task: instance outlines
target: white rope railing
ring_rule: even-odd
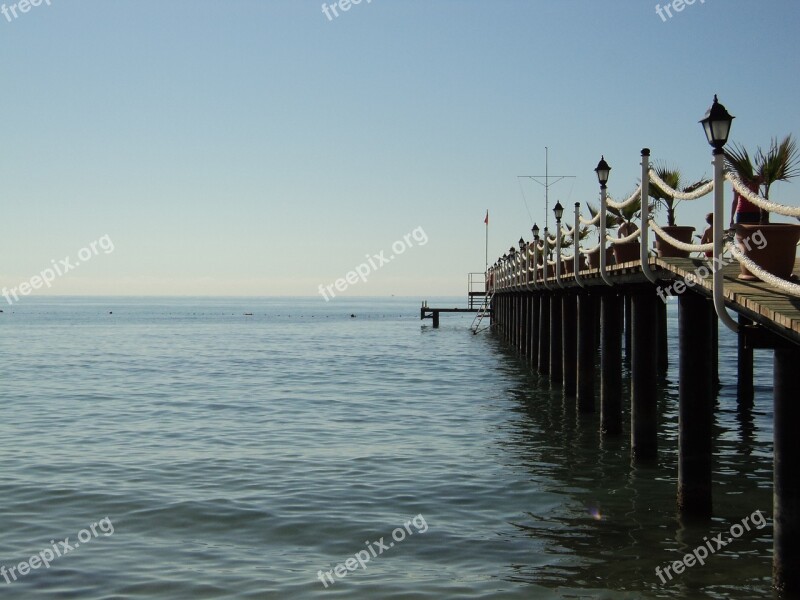
[[[669,196],[677,200],[685,200],[689,201],[698,199],[710,193],[714,188],[714,182],[710,181],[691,192],[683,192],[672,188],[661,179],[652,168],[649,172],[650,181],[658,186],[664,192]]]
[[[595,225],[599,223],[600,217],[600,213],[598,210],[598,213],[591,219],[585,219],[581,214],[579,217],[580,223],[586,225]]]
[[[660,238],[675,248],[688,252],[692,252],[697,251],[702,252],[713,251],[713,242],[704,244],[691,244],[683,242],[666,233],[656,224],[654,220],[650,219],[648,223],[649,225]]]
[[[641,185],[639,185],[636,190],[632,193],[630,197],[624,201],[618,203],[614,201],[607,195],[607,206],[618,209],[624,208],[638,200],[640,198],[641,190]]]
[[[741,179],[733,172],[726,173],[726,179],[731,182],[735,190],[748,201],[766,211],[779,214],[785,216],[800,217],[800,207],[792,207],[778,204],[770,201],[751,191]]]
[[[791,295],[800,297],[800,285],[782,279],[766,271],[750,259],[745,256],[735,244],[730,244],[728,248],[733,256],[753,274],[762,281],[771,285]]]
[[[584,254],[588,254],[593,253],[598,251],[600,247],[599,243],[594,246],[588,249],[581,247],[580,248],[580,253]]]
[[[641,229],[637,227],[637,230],[631,234],[625,237],[619,238],[612,238],[611,236],[607,236],[608,242],[614,244],[619,244],[628,242],[632,241],[640,235]]]

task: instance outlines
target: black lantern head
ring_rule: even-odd
[[[723,105],[718,102],[716,94],[712,105],[708,110],[705,116],[700,122],[704,129],[705,134],[710,145],[716,150],[721,150],[727,142],[731,127],[734,117],[730,115]]]
[[[560,222],[563,215],[564,209],[562,205],[557,200],[557,202],[553,209],[554,214],[557,222]]]
[[[602,155],[601,158],[595,170],[601,187],[605,187],[609,178],[611,168],[605,160]]]

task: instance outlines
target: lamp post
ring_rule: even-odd
[[[555,270],[556,276],[556,281],[559,286],[563,288],[563,284],[561,281],[561,221],[563,214],[563,207],[558,200],[553,210],[556,221],[556,266]]]
[[[539,260],[539,229],[538,225],[534,223],[532,230],[534,249],[534,282],[537,288],[538,284],[537,282],[538,278]]]
[[[549,291],[551,289],[547,281],[549,265],[548,263],[549,249],[549,240],[548,227],[543,228],[543,250],[542,265],[543,271],[542,275],[544,288]]]
[[[600,225],[599,256],[600,274],[603,281],[609,286],[613,285],[606,273],[606,224],[607,202],[607,184],[610,174],[611,168],[601,154],[601,158],[595,170],[601,190],[600,207],[600,215],[599,219]]]
[[[574,227],[573,231],[574,253],[574,274],[576,281],[581,288],[585,286],[580,277],[580,234],[579,230],[580,222],[580,203],[576,201],[574,212]]]
[[[714,182],[714,211],[713,234],[714,253],[715,259],[721,263],[723,250],[724,194],[724,147],[727,142],[734,117],[730,115],[723,105],[719,103],[715,94],[713,103],[701,121],[708,142],[713,148]],[[723,293],[723,272],[716,267],[713,271],[713,301],[716,312],[721,321],[734,332],[738,332],[738,325],[728,314],[725,308]]]
[[[521,276],[521,285],[527,288],[527,283],[528,277],[527,272],[528,264],[528,260],[526,249],[526,245],[523,237],[520,237],[518,244],[519,246],[519,256]]]
[[[516,250],[512,245],[509,249],[509,263],[511,268],[511,272],[512,280],[511,286],[513,290],[516,290],[517,280],[517,263]]]

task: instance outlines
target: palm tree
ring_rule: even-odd
[[[682,173],[676,168],[670,168],[662,164],[656,165],[654,169],[656,173],[667,185],[673,189],[689,193],[708,183],[710,179],[703,179],[682,188],[681,187]],[[649,196],[666,208],[667,216],[668,226],[675,226],[675,207],[681,200],[676,201],[674,197],[654,183],[649,188]]]
[[[762,192],[765,199],[769,199],[769,192],[772,184],[778,181],[787,181],[800,174],[800,153],[795,140],[790,133],[780,143],[776,138],[772,138],[769,148],[766,152],[759,146],[755,155],[752,159],[745,147],[733,143],[732,149],[725,149],[726,168],[736,173],[747,186]],[[761,210],[761,223],[769,223],[769,215],[767,211]]]
[[[622,226],[623,222],[629,226],[624,229],[630,233],[632,229],[633,220],[639,218],[641,214],[641,198],[637,198],[636,200],[627,205],[622,208],[618,208],[608,207],[608,212],[617,217],[617,224]],[[623,237],[621,233],[619,237]]]

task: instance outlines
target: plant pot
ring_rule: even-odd
[[[797,243],[800,238],[800,225],[778,223],[774,224],[736,224],[736,235],[737,243],[745,256],[773,275],[783,279],[789,279],[793,272],[797,248]],[[739,279],[746,280],[755,280],[759,279],[740,264],[740,272]]]
[[[599,249],[594,250],[594,251],[587,254],[590,269],[599,269],[600,265],[600,254]],[[614,253],[612,248],[606,248],[606,262],[607,266],[614,264]]]
[[[659,257],[663,258],[668,257],[674,257],[689,258],[690,252],[677,249],[661,238],[656,233],[656,248]],[[692,239],[692,235],[696,228],[689,226],[666,226],[662,228],[664,232],[684,243],[691,243]]]
[[[640,247],[641,245],[639,241],[631,241],[627,242],[613,244],[613,250],[617,265],[626,262],[639,261],[640,257]]]

